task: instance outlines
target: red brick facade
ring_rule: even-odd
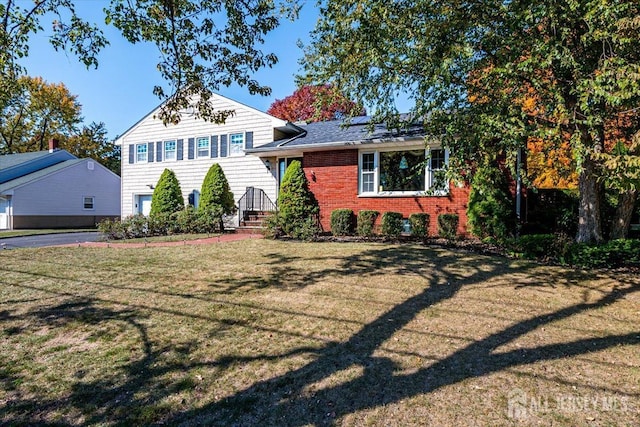
[[[454,213],[459,215],[458,234],[467,235],[467,220],[466,211],[469,193],[468,186],[461,188],[451,185],[448,196],[375,197],[358,197],[358,149],[347,149],[342,150],[315,152],[305,152],[303,158],[303,165],[310,187],[320,205],[320,218],[322,227],[325,231],[330,231],[330,215],[333,210],[341,208],[352,209],[356,215],[361,210],[375,210],[381,213],[377,221],[378,226],[382,214],[389,211],[400,212],[406,219],[411,213],[425,212],[430,215],[430,224],[429,235],[437,235],[437,215],[444,213]]]

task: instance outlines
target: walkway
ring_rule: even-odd
[[[99,247],[122,248],[162,247],[182,246],[193,245],[200,245],[220,243],[244,240],[249,239],[259,239],[263,238],[263,234],[254,234],[231,233],[203,239],[161,242],[147,242],[125,243],[117,241],[103,242],[80,242],[75,244],[61,245],[63,247]]]

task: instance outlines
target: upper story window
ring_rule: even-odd
[[[140,144],[136,145],[136,162],[138,163],[143,162],[147,162],[148,161],[147,144]]]
[[[230,150],[229,148],[230,155],[234,156],[243,154],[244,142],[244,134],[240,133],[236,134],[231,134],[229,144]]]
[[[165,141],[164,144],[164,160],[168,161],[175,160],[176,160],[177,156],[177,147],[176,142],[177,141],[174,140],[170,141]]]
[[[364,195],[419,195],[429,192],[433,194],[447,194],[448,184],[440,174],[444,169],[448,160],[448,153],[442,149],[433,149],[429,155],[425,149],[415,149],[413,150],[382,150],[361,152],[359,166],[360,171],[359,194]]]
[[[196,142],[197,150],[197,157],[209,157],[210,149],[210,141],[209,137],[199,137],[201,138],[197,138]]]

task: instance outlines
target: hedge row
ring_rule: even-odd
[[[188,205],[187,208],[171,214],[157,214],[146,216],[139,214],[127,217],[121,220],[105,220],[99,223],[97,229],[109,240],[116,240],[138,238],[176,234],[192,234],[221,232],[219,219],[223,213],[211,211],[199,211]]]
[[[337,209],[332,211],[330,219],[331,231],[334,236],[346,236],[355,234],[359,236],[368,237],[376,235],[375,222],[380,213],[373,210],[360,210],[356,217],[351,209]],[[405,224],[402,214],[397,212],[385,212],[382,216],[380,229],[381,235],[388,237],[398,237],[404,232]],[[422,238],[427,237],[431,217],[426,213],[412,213],[408,219],[411,236]],[[452,240],[456,237],[459,219],[457,214],[440,214],[438,218],[438,235]]]

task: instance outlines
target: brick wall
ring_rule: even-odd
[[[332,211],[339,208],[345,208],[352,209],[356,215],[359,210],[375,210],[380,212],[377,222],[379,226],[381,215],[385,212],[390,211],[401,212],[406,219],[411,213],[424,212],[430,214],[430,235],[437,235],[437,216],[442,213],[457,213],[460,219],[458,233],[466,236],[467,219],[466,212],[469,193],[469,187],[459,188],[452,184],[448,196],[375,197],[358,197],[358,150],[354,149],[304,153],[303,165],[311,190],[319,202],[321,223],[324,230],[330,231],[330,216]]]

